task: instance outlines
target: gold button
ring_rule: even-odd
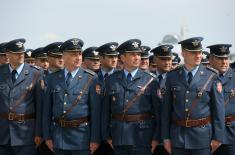
[[[188,99],[186,99],[185,102],[188,102]]]
[[[64,102],[64,106],[65,105],[68,103]]]
[[[188,112],[189,111],[186,107],[185,111]]]
[[[125,101],[128,102],[128,100]]]
[[[66,113],[66,111],[62,112],[65,113]]]
[[[65,93],[65,97],[66,96],[69,94]]]
[[[186,91],[187,95],[189,92],[190,91]]]

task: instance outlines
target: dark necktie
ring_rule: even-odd
[[[104,80],[108,77],[108,73],[105,73],[104,76]]]
[[[188,72],[188,84],[190,84],[192,80],[193,77],[192,72]]]
[[[159,83],[161,86],[161,84],[163,77],[161,74],[159,75],[158,76]]]
[[[131,73],[128,73],[127,78],[127,83],[130,83],[132,78],[132,77]]]
[[[12,72],[12,82],[14,83],[16,80],[16,76],[17,72],[18,71],[14,70]]]
[[[72,75],[71,72],[68,72],[66,78],[66,84],[68,88],[72,79]]]

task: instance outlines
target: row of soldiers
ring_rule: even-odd
[[[64,42],[57,42],[35,50],[24,50],[25,39],[16,39],[0,45],[1,53],[0,80],[0,125],[2,129],[0,133],[0,154],[13,155],[32,155],[36,154],[35,146],[39,146],[40,154],[50,154],[50,151],[57,155],[87,155],[91,154],[140,155],[163,154],[184,155],[195,155],[224,154],[235,155],[234,145],[235,141],[235,112],[234,108],[235,82],[235,73],[229,66],[230,44],[219,44],[208,46],[210,50],[209,59],[210,67],[202,66],[202,37],[195,37],[181,41],[182,53],[184,64],[174,68],[172,64],[179,64],[180,57],[172,52],[173,45],[161,45],[151,50],[153,54],[148,63],[150,47],[142,46],[140,39],[130,39],[120,45],[115,42],[107,43],[99,47],[91,47],[83,51],[82,48],[84,44],[82,40],[77,38],[70,39]],[[165,147],[162,152],[155,149],[161,144]]]

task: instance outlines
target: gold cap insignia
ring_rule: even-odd
[[[202,53],[202,59],[206,59],[207,57],[208,56],[204,53]]]
[[[19,41],[19,42],[16,43],[16,45],[18,48],[22,48],[23,47],[23,43]]]
[[[140,47],[139,46],[139,43],[135,42],[133,42],[132,45],[136,48]]]
[[[201,41],[196,40],[192,42],[193,46],[198,46],[200,42]]]
[[[28,57],[31,57],[32,56],[32,52],[30,51],[29,51],[26,53]]]
[[[225,52],[227,51],[227,47],[223,46],[220,48],[220,51],[224,53]]]
[[[163,46],[162,49],[164,52],[167,52],[169,48],[168,46]]]
[[[92,51],[92,53],[96,56],[98,56],[99,53],[96,51]]]
[[[74,43],[72,44],[76,46],[77,44],[78,46],[79,40],[75,39],[77,40],[73,39],[75,40],[71,40],[72,43]]]
[[[112,51],[115,51],[117,47],[118,46],[112,45],[110,47]]]

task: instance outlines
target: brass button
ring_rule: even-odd
[[[65,105],[68,103],[64,102],[64,106]]]
[[[186,99],[185,102],[188,102],[190,100]]]
[[[184,110],[187,112],[190,110],[187,108]]]

